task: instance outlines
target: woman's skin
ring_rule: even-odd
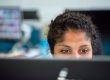
[[[91,59],[92,58],[92,54],[93,50],[92,52],[92,47],[90,38],[87,37],[86,33],[79,30],[74,30],[76,29],[72,30],[68,29],[70,30],[67,30],[63,36],[63,41],[60,41],[55,44],[54,49],[54,57],[59,58],[72,58],[81,59],[82,58],[87,59]]]

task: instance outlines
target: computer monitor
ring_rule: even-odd
[[[0,39],[20,39],[21,35],[21,31],[20,27],[21,23],[21,17],[22,17],[20,9],[16,7],[0,7]]]
[[[107,59],[99,59],[83,60],[76,60],[70,59],[66,60],[62,59],[0,59],[0,80],[110,80],[110,59],[106,60]]]

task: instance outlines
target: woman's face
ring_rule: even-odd
[[[66,31],[63,37],[63,41],[57,42],[54,47],[54,57],[59,58],[78,58],[76,59],[82,58],[91,59],[92,57],[92,47],[90,38],[87,37],[85,32],[82,32],[78,30],[69,30],[67,31]]]

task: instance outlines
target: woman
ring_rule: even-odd
[[[73,11],[65,11],[64,13],[59,15],[50,23],[49,28],[50,28],[48,34],[48,41],[50,48],[50,50],[54,57],[58,57],[71,58],[92,58],[93,55],[97,55],[101,53],[101,51],[99,37],[98,30],[97,32],[96,27],[91,20],[91,18],[90,17],[83,14],[78,13]]]

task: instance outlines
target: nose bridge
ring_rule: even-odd
[[[73,51],[72,53],[72,57],[75,58],[80,58],[80,56],[77,51]]]
[[[77,42],[71,45],[72,51],[72,56],[71,54],[72,58],[77,58],[75,59],[80,58],[80,56],[78,52],[78,49]]]

